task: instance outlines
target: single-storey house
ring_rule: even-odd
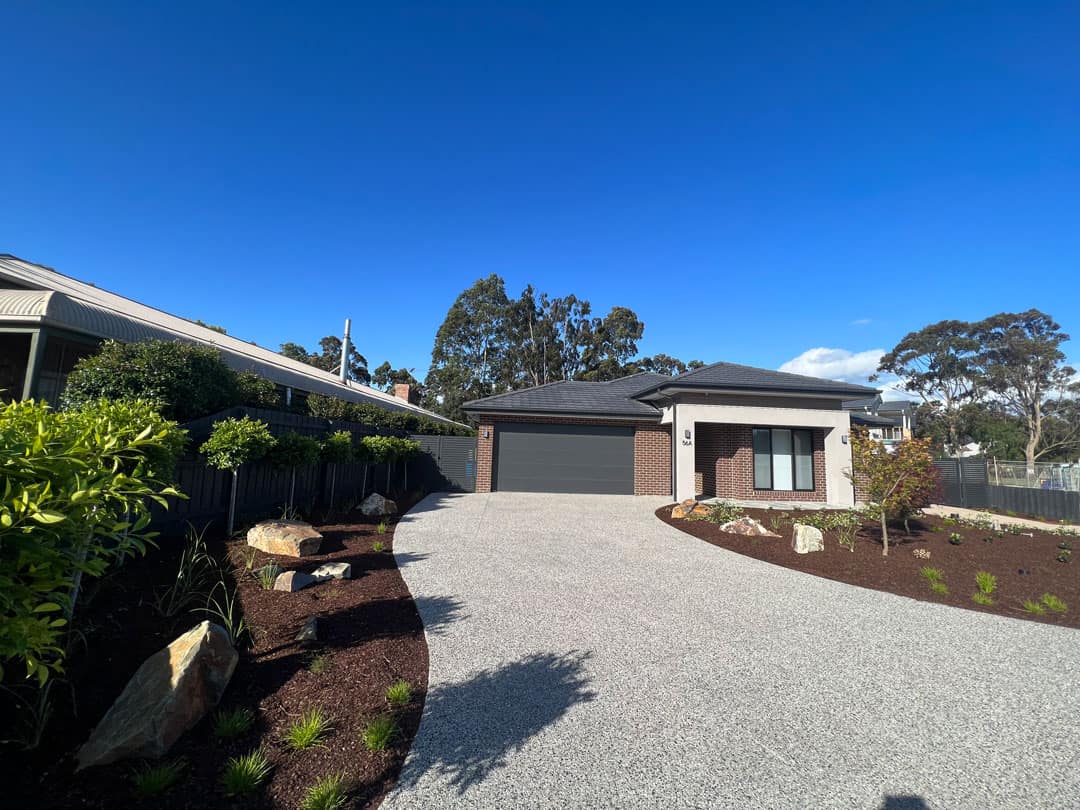
[[[337,375],[286,357],[274,351],[127,298],[14,256],[0,253],[0,400],[41,399],[56,403],[77,360],[95,353],[105,338],[127,343],[150,339],[177,340],[211,346],[219,351],[224,362],[236,371],[251,372],[276,384],[287,404],[301,405],[309,394],[319,394],[394,411],[404,411],[455,426],[459,423],[415,405],[408,386],[396,386],[392,395],[354,381],[342,382]]]
[[[494,490],[675,496],[675,500],[716,496],[733,500],[821,503],[848,507],[856,500],[849,478],[851,413],[843,407],[845,400],[876,395],[874,388],[721,362],[675,376],[641,373],[606,382],[562,381],[467,402],[464,410],[478,426],[477,492]]]

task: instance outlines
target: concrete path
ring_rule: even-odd
[[[1003,525],[1011,524],[1048,531],[1053,531],[1064,528],[1073,531],[1080,532],[1080,525],[1068,523],[1041,521],[1029,518],[1014,517],[996,514],[974,509],[944,505],[933,505],[922,510],[928,514],[943,517],[954,515],[959,515],[964,518],[989,518]]]
[[[382,806],[388,810],[411,808],[1033,808],[1076,807],[1080,793],[1080,632],[909,600],[793,572],[705,544],[654,519],[657,498],[497,494],[429,497],[408,515],[395,534],[395,553],[425,621],[430,652],[430,689],[420,729],[397,787]]]

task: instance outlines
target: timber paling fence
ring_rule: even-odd
[[[373,492],[393,497],[414,490],[470,492],[475,488],[475,437],[411,435],[421,446],[421,452],[406,464],[395,464],[388,470],[386,464],[331,464],[324,462],[296,468],[293,506],[307,518],[314,508],[332,505],[336,508],[356,505]],[[357,441],[367,435],[406,435],[378,429],[364,424],[256,408],[238,407],[183,425],[189,431],[189,444],[176,470],[176,487],[188,497],[184,499],[170,498],[168,510],[153,506],[153,528],[164,534],[180,533],[189,522],[198,530],[208,525],[211,531],[224,531],[232,479],[231,473],[208,466],[197,450],[209,435],[214,423],[230,417],[262,419],[275,437],[290,431],[316,437],[341,430],[349,430]],[[262,461],[242,466],[237,484],[236,525],[282,515],[288,502],[293,472]]]
[[[1080,492],[1058,489],[996,484],[985,457],[972,457],[957,460],[949,458],[936,460],[935,464],[940,473],[943,493],[942,504],[977,509],[991,508],[1058,521],[1080,522]]]

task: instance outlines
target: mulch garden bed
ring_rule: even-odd
[[[910,520],[911,536],[906,534],[902,525],[889,528],[890,547],[888,556],[882,556],[881,527],[869,521],[859,528],[854,552],[839,544],[835,531],[824,531],[824,550],[800,555],[791,548],[792,527],[788,525],[776,530],[782,537],[748,537],[721,531],[719,525],[705,520],[673,519],[671,505],[656,510],[657,518],[701,540],[744,555],[825,578],[921,600],[1013,617],[1080,628],[1080,537],[1069,537],[1025,527],[1020,535],[960,524],[952,519],[924,515]],[[978,589],[975,576],[978,571],[987,571],[998,578],[992,606],[979,605],[970,598]],[[1064,600],[1068,608],[1064,615],[1047,610],[1043,616],[1027,612],[1022,605],[1027,600],[1039,601],[1046,592]],[[935,594],[919,570],[927,566],[939,569],[950,592],[946,595]],[[770,529],[781,514],[781,510],[748,509],[744,512]],[[1073,544],[1077,556],[1069,562],[1057,562],[1061,542]],[[917,548],[930,552],[929,560],[912,554]],[[960,544],[949,542],[953,533],[960,535]],[[799,511],[786,513],[797,522]]]
[[[149,604],[153,586],[168,584],[175,575],[181,540],[162,542],[163,549],[133,562],[91,604],[92,620],[85,650],[68,663],[78,713],[63,705],[44,744],[31,753],[4,752],[0,769],[6,785],[35,807],[76,808],[154,807],[159,808],[298,808],[307,788],[323,777],[343,771],[350,789],[348,807],[376,808],[395,782],[419,724],[427,684],[428,658],[421,620],[392,555],[394,518],[380,535],[375,522],[354,511],[345,523],[315,527],[325,536],[318,556],[298,560],[267,555],[248,548],[243,539],[217,544],[215,556],[227,559],[250,635],[219,708],[248,707],[257,715],[253,729],[235,740],[219,740],[214,737],[212,715],[184,735],[167,756],[185,761],[184,779],[162,796],[141,803],[133,796],[130,778],[135,762],[120,762],[73,774],[74,755],[141,663],[205,616],[185,614],[168,627]],[[324,582],[294,593],[263,590],[246,565],[251,557],[254,570],[272,559],[284,568],[308,571],[325,562],[350,562],[353,579]],[[220,780],[225,761],[261,746],[271,761],[273,772],[257,793],[243,800],[225,799]],[[291,752],[281,739],[290,723],[316,707],[332,719],[332,731],[320,746]],[[399,730],[385,751],[367,751],[360,732],[376,715],[393,715]],[[412,686],[413,698],[405,707],[391,708],[385,697],[386,688],[400,678]],[[304,646],[293,639],[310,616],[319,616],[319,641]],[[386,549],[377,553],[371,548],[378,540]]]

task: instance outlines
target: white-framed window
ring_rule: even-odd
[[[780,490],[811,491],[815,490],[813,456],[813,435],[811,430],[782,428],[753,428],[753,466],[754,488],[758,490]]]
[[[881,438],[885,441],[900,441],[903,437],[903,429],[899,426],[893,426],[889,427],[881,427]]]

